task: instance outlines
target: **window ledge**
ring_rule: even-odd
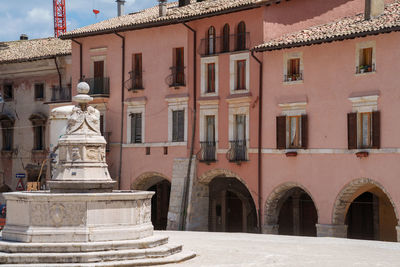
[[[242,94],[249,93],[250,90],[248,89],[236,89],[238,90],[233,90],[231,91],[231,95],[238,94]]]
[[[294,81],[284,81],[283,83],[284,85],[288,85],[303,84],[304,82],[304,80],[298,80]]]
[[[366,72],[362,73],[355,73],[356,78],[358,76],[363,76],[371,74],[375,74],[376,73],[376,69],[375,71]]]
[[[127,143],[123,144],[123,147],[129,148],[133,148],[152,147],[166,147],[183,146],[187,146],[187,142],[185,141],[183,142],[168,142],[150,143]]]
[[[38,150],[32,149],[32,153],[33,153],[37,154],[46,153],[46,150]]]
[[[13,150],[1,150],[1,154],[8,155],[9,155],[13,154]]]

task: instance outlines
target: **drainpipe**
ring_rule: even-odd
[[[58,74],[59,80],[59,85],[61,91],[62,85],[62,77],[57,61],[57,56],[54,56],[54,60],[55,64]]]
[[[196,53],[197,47],[197,43],[196,31],[185,23],[183,21],[183,25],[191,31],[193,32],[193,90],[193,113],[192,132],[189,160],[186,179],[184,180],[184,184],[182,201],[181,208],[182,206],[179,227],[180,230],[185,230],[185,225],[187,214],[188,199],[190,174],[192,161],[194,150],[194,146],[196,127],[197,108],[196,106],[197,98],[196,100],[197,90],[197,83],[196,79],[197,75],[196,70],[197,72],[197,63],[196,65],[197,60]]]
[[[263,123],[262,117],[263,111],[262,113],[263,95],[262,85],[263,83],[263,67],[262,63],[254,54],[254,50],[252,50],[251,53],[252,57],[258,62],[259,66],[259,110],[258,135],[258,207],[259,223],[258,221],[259,227],[259,232],[262,233],[262,121]]]
[[[80,46],[80,77],[79,81],[82,81],[83,80],[83,76],[82,59],[83,54],[82,53],[82,43],[79,42],[73,39],[71,40],[76,43]]]
[[[115,35],[116,35],[122,39],[122,70],[121,91],[121,125],[120,146],[119,164],[118,177],[118,188],[121,189],[121,184],[122,164],[122,155],[123,143],[124,123],[124,98],[125,92],[124,88],[125,74],[125,37],[116,32],[115,31]]]

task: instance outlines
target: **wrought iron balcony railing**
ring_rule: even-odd
[[[140,72],[136,73],[132,71],[130,73],[129,71],[130,79],[129,84],[127,84],[128,89],[129,91],[144,90],[143,79],[143,72]]]
[[[373,65],[365,65],[357,66],[356,69],[356,74],[367,73],[371,72],[375,72],[375,63],[371,64]]]
[[[52,87],[51,90],[51,102],[67,102],[71,101],[71,87]]]
[[[94,78],[86,78],[85,81],[86,82],[89,84],[90,88],[89,95],[94,96],[105,97],[109,97],[110,92],[109,89],[110,88],[109,83],[109,77],[96,77]]]
[[[300,81],[303,80],[303,73],[301,70],[299,73],[295,74],[290,74],[284,75],[284,82]]]
[[[201,56],[205,56],[223,53],[237,51],[247,50],[251,47],[250,38],[250,34],[251,33],[247,32],[242,34],[232,34],[227,37],[221,36],[217,36],[214,38],[205,38],[201,40],[200,46],[198,52]]]
[[[204,142],[200,142],[201,148],[198,154],[198,159],[202,162],[212,162],[216,161],[216,142],[214,141],[202,141]]]
[[[175,66],[171,66],[173,67],[170,67],[171,73],[167,78],[167,84],[171,87],[185,86],[186,85],[185,74],[185,67],[179,66],[180,67]]]
[[[228,160],[231,162],[237,162],[248,161],[247,152],[246,140],[233,140],[235,141],[230,141],[230,148],[227,153],[226,155]]]

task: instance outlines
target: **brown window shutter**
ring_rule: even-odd
[[[286,116],[280,116],[276,117],[276,131],[277,145],[277,149],[285,149],[286,147]]]
[[[380,148],[380,111],[376,111],[372,112],[372,147],[378,149]]]
[[[347,118],[348,116],[348,149],[356,149],[357,147],[357,113],[348,113]]]
[[[306,114],[305,114],[301,116],[301,148],[306,149],[308,146],[308,118]]]

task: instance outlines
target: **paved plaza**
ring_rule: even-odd
[[[156,232],[156,234],[169,235],[171,243],[178,243],[183,245],[186,250],[192,250],[196,252],[197,256],[191,260],[175,265],[165,265],[168,266],[288,266],[326,267],[363,266],[380,266],[384,267],[395,266],[400,266],[400,243],[356,240],[336,238],[321,238],[290,236],[268,235],[237,233],[180,232],[170,231],[164,232]]]

